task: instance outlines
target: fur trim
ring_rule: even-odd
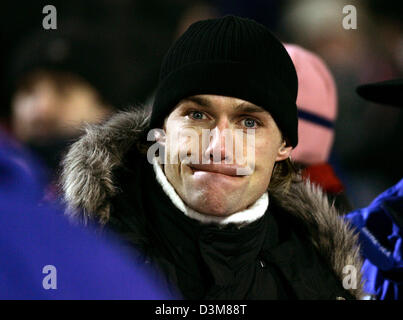
[[[272,191],[271,196],[276,199],[282,208],[289,212],[306,226],[309,231],[309,236],[314,245],[323,258],[328,262],[342,283],[347,274],[343,273],[345,266],[351,265],[355,267],[357,271],[357,288],[349,290],[350,294],[360,299],[364,296],[361,269],[363,264],[358,243],[358,235],[350,224],[342,218],[333,204],[330,204],[328,198],[321,188],[309,181],[305,180],[291,184],[290,190],[286,193],[277,194]]]
[[[121,165],[122,159],[127,150],[134,144],[138,142],[140,134],[147,129],[149,121],[149,113],[139,110],[118,113],[102,125],[92,125],[87,127],[83,136],[71,146],[62,164],[61,187],[64,193],[64,199],[68,207],[67,214],[71,217],[86,222],[90,219],[96,219],[105,224],[109,218],[109,208],[108,201],[116,192],[116,186],[112,174],[113,169]],[[363,285],[361,279],[361,268],[362,264],[357,240],[358,236],[347,222],[341,218],[334,206],[330,204],[322,190],[309,182],[294,182],[287,193],[278,194],[271,192],[270,197],[276,200],[282,208],[288,211],[306,226],[311,240],[319,252],[327,261],[341,281],[347,275],[343,273],[344,266],[353,265],[357,270],[357,289],[351,289],[350,293],[359,299],[363,297]]]
[[[121,164],[122,157],[131,146],[138,141],[140,134],[148,127],[149,119],[149,113],[140,109],[126,112],[119,112],[102,125],[88,125],[85,129],[85,134],[76,142],[70,148],[62,162],[62,170],[60,183],[64,200],[67,206],[67,215],[75,220],[79,219],[86,224],[89,220],[96,219],[105,224],[109,218],[110,210],[108,201],[116,192],[116,187],[113,182],[112,171]]]

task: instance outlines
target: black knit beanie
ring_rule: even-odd
[[[164,58],[160,73],[159,84],[153,106],[151,121],[151,128],[161,128],[165,119],[181,99],[194,95],[203,94],[213,94],[234,97],[248,101],[265,109],[270,113],[284,136],[294,148],[298,143],[298,123],[296,102],[298,86],[297,76],[293,63],[286,50],[278,39],[264,26],[252,20],[233,16],[226,16],[221,18],[199,21],[191,25],[187,30],[170,48]]]

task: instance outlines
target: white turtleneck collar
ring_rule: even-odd
[[[153,166],[157,181],[158,181],[164,191],[176,207],[187,216],[203,223],[215,223],[221,225],[226,225],[232,223],[243,226],[257,220],[265,214],[269,204],[269,197],[267,191],[252,205],[246,209],[226,217],[209,216],[209,215],[202,214],[192,209],[186,205],[176,192],[175,190],[166,177],[159,162],[157,157],[153,157]]]

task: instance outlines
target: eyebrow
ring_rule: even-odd
[[[267,111],[258,106],[254,105],[253,104],[244,102],[236,106],[235,109],[236,111],[248,113],[258,113],[267,112]]]
[[[206,107],[208,108],[212,106],[212,104],[209,100],[202,97],[194,96],[192,97],[188,97],[184,99],[183,98],[183,102],[192,102],[200,106]]]
[[[248,102],[244,102],[235,106],[235,110],[238,112],[253,113],[258,113],[267,112],[267,111],[260,107],[255,105]],[[210,108],[212,107],[212,102],[208,99],[202,97],[196,96],[192,96],[194,97],[189,97],[183,100],[185,102],[189,101],[203,107]]]

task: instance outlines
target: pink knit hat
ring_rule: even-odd
[[[296,45],[284,44],[295,66],[298,78],[298,90],[297,103],[299,118],[298,130],[299,142],[297,146],[292,152],[291,156],[294,161],[309,165],[327,162],[333,142],[334,136],[334,131],[333,126],[337,113],[337,92],[334,80],[329,70],[322,59],[315,54],[304,49]]]

